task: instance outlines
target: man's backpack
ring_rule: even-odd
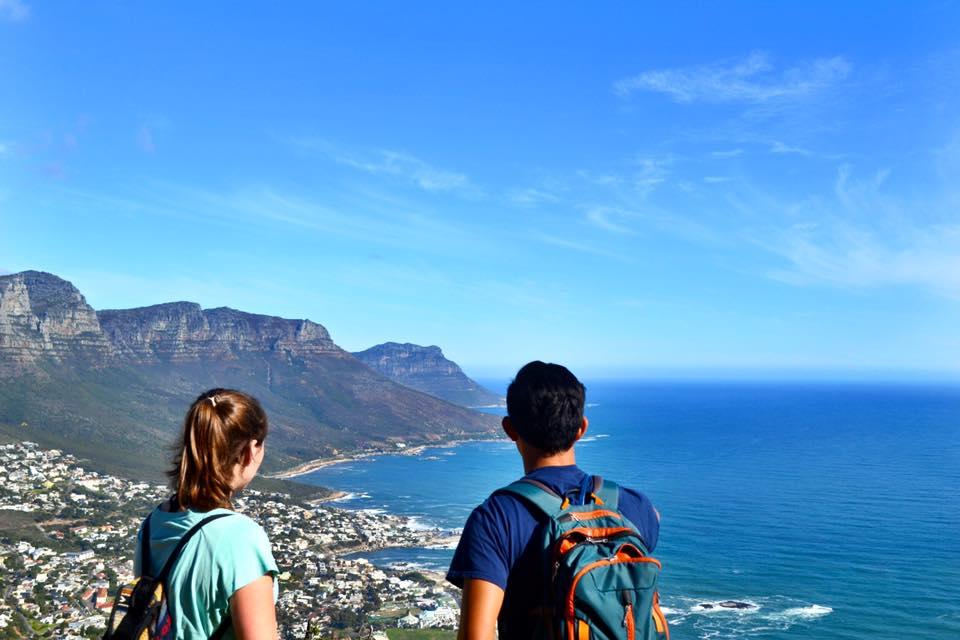
[[[183,535],[158,574],[154,577],[144,574],[127,584],[122,585],[117,593],[103,640],[170,640],[174,634],[173,614],[168,605],[167,579],[183,549],[192,537],[205,525],[214,520],[231,515],[225,512],[206,517],[190,529]],[[143,524],[141,540],[141,572],[147,572],[150,566],[150,517],[148,516]],[[227,614],[210,639],[220,639],[230,626],[230,618]]]
[[[540,482],[530,479],[520,479],[503,490],[527,500],[548,517],[540,543],[544,575],[549,576],[546,593],[542,594],[541,623],[538,627],[538,639],[563,640],[670,640],[667,621],[660,609],[657,582],[661,566],[659,561],[649,556],[645,543],[636,529],[618,510],[619,485],[596,476],[588,476],[579,490],[574,505],[570,496],[562,497]]]

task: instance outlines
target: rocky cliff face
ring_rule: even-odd
[[[259,399],[270,415],[272,446],[268,466],[293,464],[343,451],[420,444],[495,432],[496,422],[492,416],[477,413],[393,382],[337,346],[323,326],[306,320],[290,320],[221,308],[205,310],[195,303],[179,302],[134,309],[95,312],[73,285],[49,273],[27,272],[0,277],[0,432],[23,437],[137,473],[151,471],[157,477],[166,463],[166,451],[190,402],[205,388],[227,387],[245,390]],[[447,379],[469,380],[435,348],[435,354],[419,363],[411,358],[404,365],[408,374],[428,376],[442,371]]]
[[[0,276],[0,370],[16,369],[44,360],[59,362],[79,359],[97,366],[110,361],[115,353],[101,329],[97,315],[77,289],[71,283],[51,274],[33,271],[28,271],[8,276]]]
[[[440,348],[436,346],[423,346],[407,343],[387,342],[353,354],[362,362],[379,373],[396,382],[462,406],[483,406],[501,403],[501,398],[467,377],[458,365],[444,356]]]
[[[8,276],[0,276],[0,369],[20,368],[43,362],[67,362],[94,367],[127,363],[189,362],[205,359],[234,359],[245,353],[273,353],[289,357],[308,357],[322,354],[348,356],[332,341],[325,327],[308,320],[291,320],[221,308],[204,310],[196,303],[176,302],[135,309],[94,311],[72,284],[52,274],[28,271]]]
[[[462,369],[455,363],[445,358],[440,348],[436,346],[422,346],[406,343],[387,342],[354,354],[358,359],[386,376],[394,379],[428,375],[433,376],[464,376]]]
[[[195,303],[177,302],[136,309],[99,311],[98,315],[101,326],[120,357],[137,363],[188,362],[206,359],[234,359],[245,353],[273,353],[291,357],[307,357],[323,354],[346,355],[333,343],[325,327],[307,320],[296,320],[246,313],[227,308],[203,310]]]

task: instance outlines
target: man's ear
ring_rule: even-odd
[[[577,433],[575,441],[579,440],[584,436],[587,431],[589,423],[588,419],[585,417],[583,417],[582,424]]]
[[[501,424],[504,432],[511,440],[515,442],[519,439],[519,435],[516,430],[515,430],[509,417],[503,417]]]

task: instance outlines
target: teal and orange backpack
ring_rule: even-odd
[[[641,535],[618,509],[619,485],[596,476],[588,476],[573,502],[570,496],[560,496],[544,484],[531,479],[522,479],[502,489],[527,500],[548,518],[540,540],[543,574],[549,578],[539,611],[541,621],[535,640],[669,640],[669,631],[666,619],[660,609],[657,583],[662,563],[650,556]]]

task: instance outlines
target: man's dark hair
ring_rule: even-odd
[[[582,424],[585,399],[585,387],[567,368],[556,364],[533,361],[521,368],[507,390],[507,411],[514,429],[524,441],[548,454],[557,453],[569,449],[575,442],[577,433]]]

